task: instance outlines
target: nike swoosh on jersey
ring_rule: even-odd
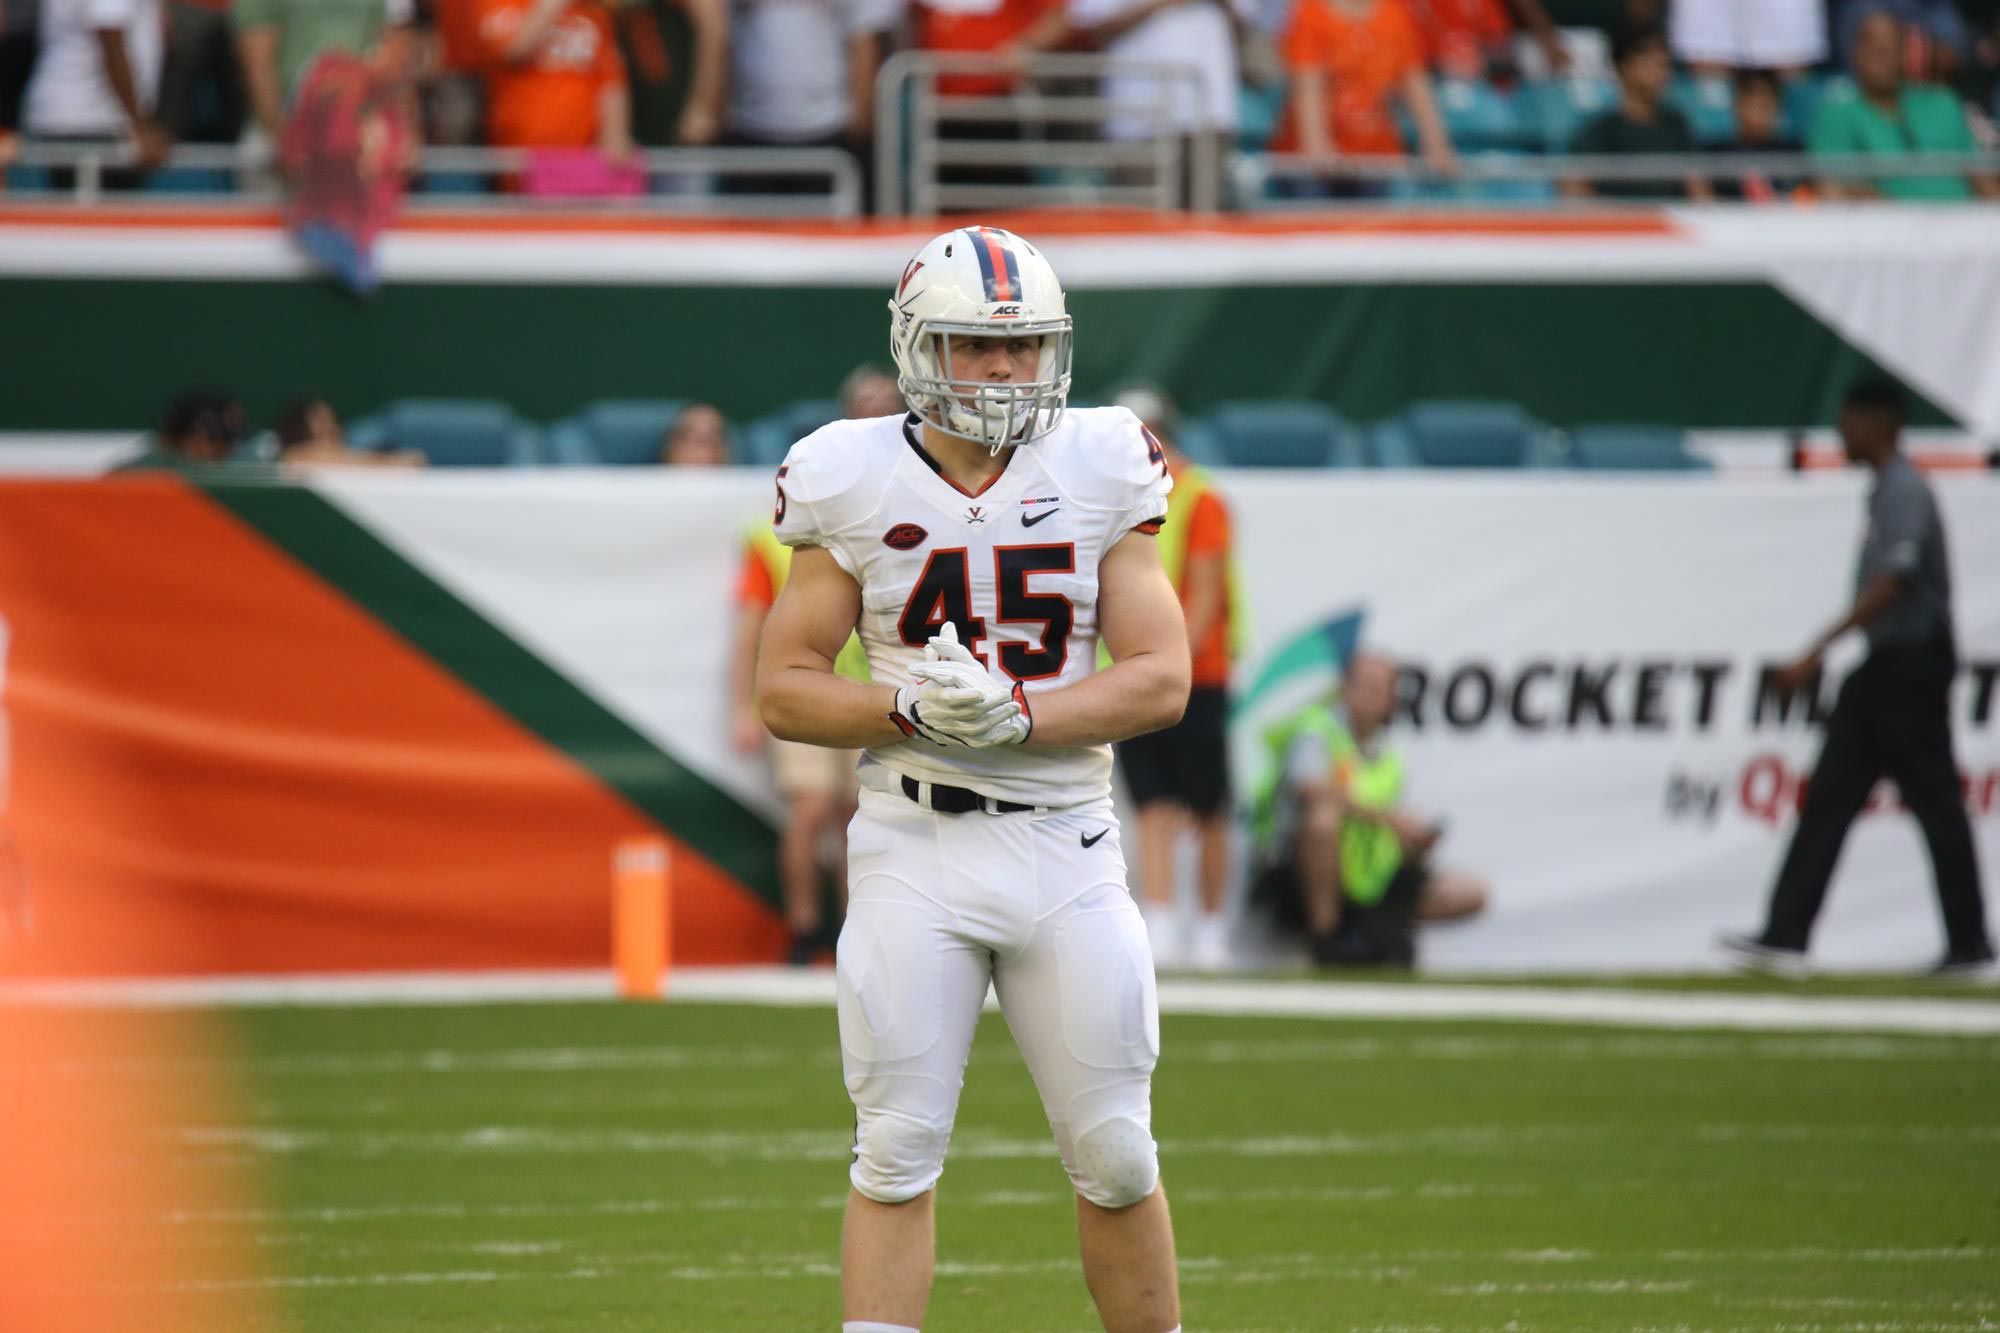
[[[1087,849],[1093,846],[1111,830],[1107,828],[1092,836],[1080,836],[1082,847]]]
[[[1059,511],[1059,507],[1030,514],[1023,513],[1022,518],[1022,527],[1031,527]]]

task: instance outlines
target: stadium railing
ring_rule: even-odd
[[[1752,176],[1808,181],[1871,182],[1984,174],[2000,176],[2000,153],[1919,153],[1868,155],[1705,153],[1642,155],[1547,155],[1471,152],[1459,157],[1455,175],[1438,174],[1417,158],[1335,156],[1323,158],[1297,154],[1242,154],[1234,160],[1231,183],[1239,206],[1251,209],[1404,205],[1418,195],[1426,202],[1547,204],[1564,182],[1677,183],[1694,176],[1711,182]],[[1303,186],[1324,180],[1385,187],[1375,198],[1316,198],[1309,194],[1280,192],[1285,182]],[[1656,206],[1660,199],[1562,199],[1563,205]],[[1528,193],[1523,186],[1541,186],[1539,193]]]
[[[1220,205],[1221,165],[1211,153],[1192,149],[1178,129],[1177,105],[1184,98],[1202,99],[1205,83],[1198,68],[1178,63],[1121,61],[1095,55],[1057,53],[1014,62],[989,53],[903,51],[885,61],[876,79],[876,209],[878,216],[930,216],[949,209],[1062,207],[1081,204],[1211,212]],[[948,94],[937,91],[938,75],[1004,75],[1018,79],[1013,92],[985,95]],[[1019,126],[1021,136],[971,139],[943,134],[946,123]],[[1150,82],[1152,95],[1114,99],[1096,91],[1108,74]],[[954,182],[945,178],[953,167],[1013,168],[1019,181]],[[1114,122],[1139,122],[1145,133],[1111,140],[1104,134]]]
[[[504,178],[526,171],[537,154],[523,149],[432,147],[421,152],[405,206],[409,211],[589,208],[662,215],[856,218],[862,214],[863,196],[860,166],[851,155],[837,148],[686,148],[647,150],[633,158],[648,178],[648,192],[631,197],[533,196],[499,191]],[[119,205],[197,199],[206,204],[267,206],[283,196],[269,149],[234,146],[179,145],[142,190],[116,193]],[[65,144],[24,140],[7,178],[9,203],[43,201],[92,205],[105,202],[104,172],[134,164],[130,146]],[[713,187],[734,177],[795,177],[818,191],[795,194],[720,193]],[[45,179],[51,167],[75,172],[74,185],[57,191]]]

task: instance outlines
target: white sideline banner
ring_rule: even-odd
[[[1847,607],[1863,520],[1865,477],[1718,483],[1706,478],[1352,478],[1318,487],[1295,478],[1237,472],[1228,478],[1260,655],[1325,622],[1358,616],[1360,638],[1411,668],[1396,733],[1409,762],[1412,803],[1450,823],[1438,860],[1485,872],[1496,897],[1487,919],[1426,934],[1425,964],[1444,970],[1684,969],[1711,966],[1714,932],[1756,926],[1820,739],[1801,700],[1788,711],[1760,686],[1762,673],[1791,659]],[[1974,476],[1937,481],[1951,548],[1962,671],[1952,699],[1957,746],[1983,867],[2000,862],[2000,484]],[[1928,861],[1916,826],[1884,787],[1849,839],[1814,948],[1829,966],[1894,969],[1930,961],[1943,950]],[[1849,642],[1827,674],[1823,710],[1861,647]]]
[[[1239,698],[1289,645],[1339,623],[1410,667],[1408,707],[1395,732],[1408,757],[1413,804],[1451,824],[1439,859],[1486,873],[1496,896],[1487,918],[1427,934],[1425,964],[1441,971],[1687,970],[1710,966],[1715,931],[1756,926],[1819,741],[1802,701],[1785,710],[1759,686],[1762,672],[1791,659],[1848,604],[1868,483],[1862,475],[1772,478],[1341,474],[1236,471],[1221,475],[1250,599],[1255,646],[1238,668]],[[745,471],[694,477],[635,471],[538,474],[339,475],[318,488],[427,572],[708,780],[776,811],[763,770],[731,747],[723,693],[737,543],[748,520],[768,510],[770,477]],[[2000,479],[1948,475],[1935,480],[1950,538],[1962,669],[1952,700],[1958,748],[1983,868],[2000,867]],[[1884,791],[1850,837],[1814,950],[1831,967],[1894,969],[1919,965],[1942,950],[1928,862],[1915,825]],[[1860,647],[1848,643],[1829,673],[1823,707]]]

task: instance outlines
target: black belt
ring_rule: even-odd
[[[930,807],[934,813],[960,814],[989,809],[998,813],[1013,813],[1028,812],[1038,808],[1033,805],[1000,800],[984,796],[970,789],[933,783],[929,784],[931,800]],[[901,786],[904,793],[911,801],[921,803],[921,789],[925,785],[908,776],[901,776]]]

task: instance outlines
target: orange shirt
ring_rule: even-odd
[[[737,585],[736,600],[739,606],[756,608],[768,611],[775,603],[776,591],[768,565],[754,545],[747,545]]]
[[[995,52],[1015,41],[1053,10],[1062,8],[1066,0],[921,0],[914,6],[917,19],[916,44],[921,50],[951,52]],[[938,92],[953,95],[993,95],[1009,93],[1019,80],[1007,75],[956,74],[939,76],[937,83]]]
[[[533,56],[521,63],[507,63],[501,54],[532,6],[528,0],[479,0],[478,34],[485,63],[488,97],[488,139],[493,145],[507,147],[592,147],[598,142],[602,91],[624,83],[624,73],[610,21],[600,4],[574,1],[558,18]]]
[[[1419,28],[1427,61],[1449,76],[1478,79],[1485,77],[1488,53],[1504,45],[1514,32],[1513,20],[1501,0],[1404,0]]]
[[[1405,149],[1389,105],[1410,73],[1424,69],[1421,38],[1403,0],[1378,0],[1365,17],[1356,18],[1326,0],[1298,0],[1280,46],[1287,69],[1296,73],[1318,73],[1325,81],[1330,134],[1337,151],[1365,155],[1402,155]],[[1296,151],[1303,146],[1295,106],[1288,109],[1271,146],[1274,152]]]
[[[1186,554],[1189,565],[1197,556],[1215,556],[1226,560],[1231,542],[1231,522],[1227,507],[1214,490],[1208,489],[1200,496],[1188,520]],[[1196,686],[1226,687],[1230,676],[1229,634],[1230,612],[1227,581],[1220,613],[1200,643],[1191,645],[1192,655],[1191,683]],[[1185,607],[1188,595],[1187,571],[1184,567],[1177,590]]]

